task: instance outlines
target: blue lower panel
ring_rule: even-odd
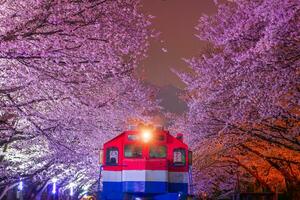
[[[127,182],[103,182],[103,192],[115,192],[134,193],[164,193],[168,192],[168,183],[166,182],[148,182],[131,181]]]
[[[98,198],[98,200],[121,200],[126,199],[123,197],[125,197],[123,193],[111,192],[106,193],[102,192],[100,196],[102,197]]]
[[[139,198],[143,199],[160,200],[187,200],[187,196],[182,194],[177,193],[173,193],[155,194],[150,194],[132,193],[100,193],[97,199],[100,200],[118,200],[131,199],[135,199]]]
[[[127,194],[142,196],[144,196],[153,195],[152,199],[172,199],[177,198],[178,193],[180,193],[184,196],[187,195],[188,191],[188,184],[186,183],[178,183],[156,182],[142,182],[134,181],[132,182],[103,182],[102,200],[103,199],[124,199],[124,195]]]
[[[122,186],[122,182],[103,182],[103,191],[102,191],[100,196],[101,196],[100,200],[120,200],[124,199],[123,197]]]
[[[172,193],[176,193],[180,192],[184,194],[187,194],[188,192],[188,184],[186,183],[169,183],[168,186],[168,192]]]
[[[151,199],[156,200],[186,200],[187,198],[187,196],[182,194],[176,193],[168,193],[164,194],[158,195],[152,197]]]
[[[131,181],[127,182],[123,182],[123,192],[134,193],[164,193],[168,192],[168,183],[166,182],[142,182],[134,181]]]
[[[122,182],[103,182],[103,192],[120,192],[121,194],[122,190]]]

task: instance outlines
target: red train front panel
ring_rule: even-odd
[[[167,193],[178,193],[187,194],[188,190],[188,146],[182,142],[182,139],[174,137],[165,131],[126,131],[110,141],[104,144],[104,165],[102,174],[103,186],[102,198],[107,199],[123,199],[125,195],[139,194],[143,196],[155,195]]]

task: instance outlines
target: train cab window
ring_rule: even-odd
[[[128,135],[128,140],[131,141],[135,141],[139,139],[139,136],[135,134],[132,134]]]
[[[125,145],[124,152],[126,158],[141,158],[142,156],[142,147],[141,145],[129,144],[130,145]]]
[[[166,158],[167,150],[166,146],[161,145],[159,146],[150,146],[150,150],[149,155],[150,153],[150,158]]]
[[[179,149],[174,149],[173,154],[173,161],[175,166],[181,166],[185,165],[186,159],[185,150],[181,148],[177,148]]]
[[[107,147],[106,156],[106,164],[109,165],[117,165],[118,163],[118,157],[119,155],[118,148],[114,147],[109,147],[108,149]]]

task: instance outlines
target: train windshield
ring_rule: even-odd
[[[106,152],[106,164],[109,165],[117,165],[118,163],[118,148],[114,147],[109,147]]]
[[[149,155],[150,153],[150,158],[166,158],[167,150],[166,146],[161,145],[159,146],[150,146],[150,150]]]
[[[124,152],[126,158],[141,158],[142,156],[142,146],[140,145],[132,144],[128,144],[130,145],[125,145]]]
[[[185,150],[181,148],[177,148],[179,149],[174,149],[173,156],[174,165],[176,166],[180,166],[185,165]]]

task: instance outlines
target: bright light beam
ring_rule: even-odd
[[[74,184],[72,182],[70,185],[70,196],[73,196],[74,194]]]
[[[57,180],[58,179],[54,178],[52,180],[53,183],[52,194],[56,194],[56,184]]]
[[[21,191],[23,190],[23,181],[21,179],[18,186],[18,190]]]

